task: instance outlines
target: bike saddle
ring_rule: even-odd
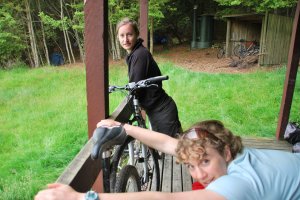
[[[98,158],[100,154],[101,157],[102,152],[114,145],[118,145],[122,144],[125,140],[127,135],[124,128],[121,126],[114,126],[112,127],[99,127],[94,130],[92,138],[93,143],[94,143],[91,154],[91,157],[93,160]]]

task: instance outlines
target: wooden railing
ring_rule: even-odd
[[[57,180],[57,182],[69,185],[77,191],[81,192],[85,192],[89,190],[93,185],[101,169],[101,164],[99,160],[92,160],[90,156],[91,150],[93,145],[91,140],[89,140],[82,149],[71,162]],[[130,107],[129,101],[126,97],[112,114],[110,118],[114,119],[121,122],[127,122],[130,117],[132,113]]]

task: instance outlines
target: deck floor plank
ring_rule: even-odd
[[[176,164],[176,158],[172,156],[171,156],[173,168],[173,179],[172,183],[173,187],[172,188],[172,192],[181,192],[183,187],[183,185],[182,168],[181,164]]]
[[[183,185],[183,191],[191,191],[192,189],[192,178],[189,172],[188,171],[187,167],[184,165],[182,165],[182,175],[183,181],[182,179]]]
[[[164,192],[171,192],[172,180],[172,170],[173,166],[172,165],[172,161],[171,156],[167,155],[164,155],[164,157],[162,161],[160,162],[164,162],[164,166],[162,170],[162,177],[161,175],[162,183],[162,187],[161,191]]]

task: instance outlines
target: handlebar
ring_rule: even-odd
[[[125,140],[127,135],[126,134],[125,129],[121,126],[114,126],[112,127],[99,127],[95,129],[93,133],[92,140],[94,144],[91,153],[91,158],[94,160],[101,156],[102,152],[115,145],[119,145],[123,143]]]
[[[157,77],[153,77],[143,80],[141,80],[137,82],[133,82],[129,83],[124,86],[109,86],[109,93],[111,93],[117,90],[126,90],[131,92],[134,91],[139,88],[145,88],[153,86],[158,86],[154,83],[161,81],[167,80],[170,78],[167,76],[155,76]]]
[[[157,77],[152,77],[145,80],[144,81],[144,82],[149,84],[154,83],[160,81],[168,80],[170,78],[167,76],[155,76]]]

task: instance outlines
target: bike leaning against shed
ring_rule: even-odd
[[[254,40],[255,41],[247,41],[243,39],[242,39],[238,42],[240,43],[236,45],[233,50],[234,55],[240,58],[245,58],[245,57],[259,54],[259,47],[260,49],[258,42]],[[248,45],[245,43],[249,43]]]
[[[95,159],[99,157],[102,159],[104,188],[106,192],[128,192],[152,190],[156,191],[160,191],[160,180],[159,159],[160,157],[157,151],[143,144],[131,137],[127,136],[124,138],[119,136],[115,138],[114,133],[110,134],[107,132],[122,131],[122,127],[113,127],[112,129],[100,127],[94,131],[93,137],[94,145],[92,153],[92,158]],[[156,83],[168,79],[168,76],[158,76],[135,82],[129,83],[124,86],[109,86],[109,92],[111,93],[117,91],[127,91],[127,99],[133,114],[131,119],[128,120],[127,124],[135,125],[146,129],[146,122],[142,115],[142,111],[137,98],[136,93],[138,89],[150,87],[157,87]],[[105,147],[103,150],[102,146]]]

